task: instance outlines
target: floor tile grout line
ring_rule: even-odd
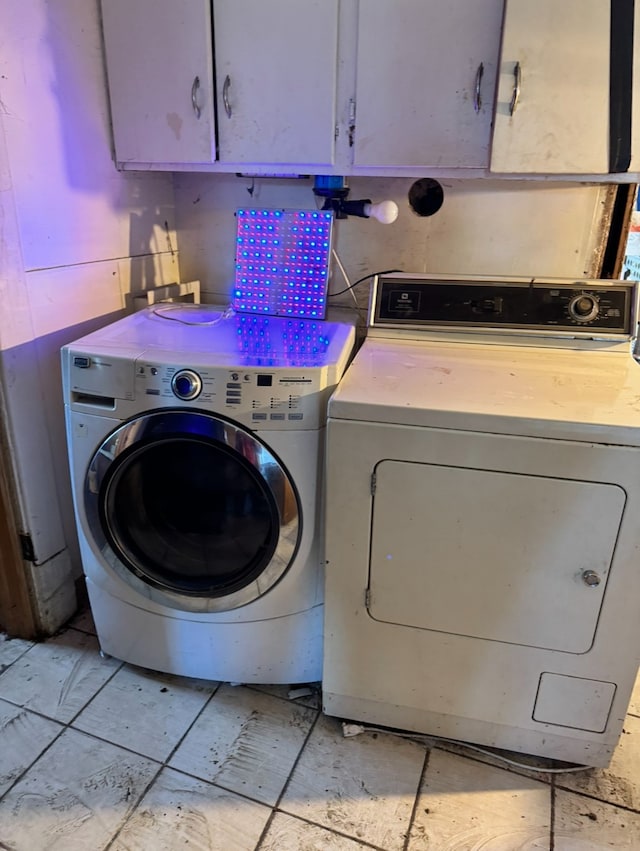
[[[144,753],[137,751],[130,747],[101,736],[93,732],[81,729],[81,728],[68,725],[68,729],[74,732],[91,738],[99,742],[113,746],[133,755],[150,761],[161,766],[164,764],[163,761]]]
[[[217,684],[208,698],[204,703],[175,745],[170,752],[165,761],[166,767],[171,767],[168,765],[178,749],[206,709],[213,700],[223,684],[222,682],[217,682]]]
[[[447,740],[436,736],[432,737],[426,734],[406,732],[392,728],[380,729],[377,732],[392,736],[418,744],[431,750],[438,750],[485,765],[490,766],[549,785],[557,769],[557,765],[550,766],[546,769],[523,764],[519,766],[513,764],[488,751],[484,753],[480,751],[470,742],[467,747],[461,742]],[[523,757],[535,755],[522,753]],[[551,762],[558,763],[553,758],[549,758]],[[365,726],[365,732],[373,732],[368,730]]]
[[[426,747],[426,751],[421,772],[418,781],[417,788],[410,816],[405,839],[402,851],[408,851],[411,840],[411,836],[424,781],[427,771],[429,767],[432,748]]]
[[[265,829],[266,832],[268,826],[278,814],[283,815],[306,824],[310,826],[318,828],[337,837],[346,839],[355,845],[373,851],[388,851],[388,849],[370,842],[370,841],[362,838],[358,838],[329,826],[315,822],[304,816],[292,813],[282,809],[274,807],[272,815]],[[260,851],[258,844],[253,851]],[[260,841],[264,840],[265,836],[261,836]]]
[[[317,709],[315,718],[310,725],[304,740],[295,759],[283,786],[272,808],[271,813],[255,846],[254,851],[260,851],[261,846],[266,836],[275,816],[277,810],[289,786],[292,777],[311,736],[317,725],[320,716],[321,710]]]
[[[168,764],[188,734],[214,698],[220,688],[230,683],[220,681],[214,691],[197,714],[187,729],[164,762],[164,767],[222,790],[239,796],[253,802],[272,809],[275,805],[267,803],[263,800],[254,797],[216,781],[211,780],[181,768],[176,768]],[[303,705],[287,699],[280,698],[276,695],[269,694],[258,690],[253,690],[255,694],[261,694],[267,697],[278,699],[289,705],[295,705],[311,713],[315,712],[316,716],[311,725],[294,764],[294,768],[305,746],[311,731],[321,713],[320,709]],[[287,783],[293,771],[293,767],[287,778]]]
[[[207,699],[177,743],[171,750],[165,759],[160,759],[135,750],[131,747],[79,727],[73,726],[84,709],[92,702],[94,698],[87,702],[84,708],[77,713],[72,720],[66,726],[75,731],[91,737],[97,740],[122,749],[137,756],[147,759],[163,767],[172,767],[167,764],[175,753],[178,747],[182,744],[183,740],[214,696],[220,687],[221,683],[218,683],[212,693]],[[187,772],[181,772],[198,779],[196,775],[192,775]],[[112,676],[105,684],[111,680]],[[128,663],[122,663],[123,666]]]
[[[70,720],[65,722],[36,711],[26,706],[7,701],[21,710],[59,725],[60,729],[49,743],[0,796],[0,802],[50,749],[66,731],[71,731],[86,736],[113,747],[121,748],[131,754],[158,764],[158,760],[114,742],[73,726],[78,717],[101,690],[109,683],[125,663],[122,662],[98,690]],[[160,762],[158,772],[154,775],[154,779],[162,768]]]
[[[549,841],[549,851],[554,851],[555,845],[555,818],[556,796],[556,785],[555,778],[553,775],[551,779],[550,800],[550,818]]]
[[[164,763],[161,767],[186,777],[230,794],[239,797],[252,803],[258,804],[268,809],[273,809],[273,805],[267,803],[263,800],[250,796],[249,794],[227,786],[217,781],[212,781],[183,769],[179,769]]]
[[[122,823],[103,851],[108,851],[112,846],[150,788],[164,769],[168,769],[205,784],[237,796],[270,809],[271,812],[267,821],[267,826],[272,821],[274,810],[273,806],[239,791],[225,786],[184,770],[174,768],[169,764],[175,753],[207,707],[211,702],[219,690],[225,683],[217,682],[215,688],[173,748],[164,760],[160,761],[143,754],[136,754],[151,760],[159,764],[158,770],[154,776],[153,780],[149,783],[140,797],[131,813]],[[316,712],[316,718],[311,726],[312,730],[321,710],[314,710],[310,707],[303,707]],[[104,739],[100,740],[121,747],[123,746]],[[307,739],[305,739],[300,752],[304,749]],[[275,697],[281,700],[277,695],[268,695],[271,697]],[[87,733],[98,739],[101,737]],[[283,702],[292,703],[286,700]]]
[[[27,710],[48,719],[64,725],[65,726],[70,726],[84,710],[113,678],[123,666],[125,664],[122,660],[118,660],[113,657],[108,657],[109,659],[114,658],[114,661],[119,663],[110,676],[102,683],[91,697],[87,699],[79,710],[67,721],[63,721],[58,718],[46,715],[45,713],[32,709],[24,704],[20,704],[0,694],[0,699]],[[37,646],[43,645],[49,643],[47,641],[36,643],[18,658],[23,658],[24,655]],[[4,669],[0,674],[0,678],[5,673]],[[80,633],[89,637],[90,633]],[[98,652],[98,658],[103,659]],[[85,653],[86,648],[80,651]]]
[[[130,819],[132,815],[136,812],[140,804],[151,787],[156,781],[164,767],[163,765],[159,765],[157,770],[146,785],[131,808],[129,814],[125,816],[113,835],[102,848],[101,851],[109,851]]]
[[[164,760],[152,760],[158,764],[158,769],[153,776],[142,792],[131,811],[123,820],[109,841],[101,851],[108,851],[117,840],[121,833],[137,810],[140,804],[152,786],[160,776],[161,772],[170,767],[168,763],[175,753],[187,734],[192,728],[206,707],[220,688],[221,683],[217,682],[213,690],[183,734]],[[138,754],[148,759],[153,759],[143,754]]]
[[[123,667],[125,663],[120,660],[114,660],[120,663],[116,667],[112,673],[88,700],[84,704],[67,723],[70,728],[78,718],[103,690],[113,679]],[[99,656],[100,660],[104,657]]]
[[[269,685],[269,684],[249,683],[243,683],[242,686],[253,692],[260,694],[265,694],[290,704],[300,706],[314,710],[321,710],[321,706],[315,706],[302,702],[306,699],[304,697],[296,698],[283,697],[283,696],[257,688],[258,685]],[[306,696],[308,700],[315,696],[319,697],[321,703],[321,693],[318,688],[315,695]],[[295,685],[291,683],[290,688]],[[282,685],[280,684],[271,684],[272,685]]]
[[[164,760],[152,760],[159,765],[158,770],[139,798],[131,812],[123,821],[102,851],[109,851],[135,812],[149,790],[158,778],[161,772],[167,769],[204,784],[239,797],[253,803],[258,804],[271,810],[266,824],[270,824],[274,810],[272,806],[239,791],[183,770],[172,767],[169,763],[180,746],[197,721],[220,689],[225,683],[217,682],[216,686],[176,744]],[[143,754],[138,754],[148,759],[153,759]]]
[[[323,830],[335,836],[346,839],[356,844],[373,851],[388,851],[382,847],[362,838],[357,838],[327,825],[316,822],[298,813],[294,813],[282,808],[281,804],[293,775],[311,736],[322,714],[322,709],[318,709],[316,717],[307,734],[305,741],[302,746],[279,796],[272,808],[272,812],[259,839],[254,851],[260,851],[261,846],[276,815],[281,814],[300,821]]]
[[[39,642],[31,642],[30,646],[25,649],[14,659],[10,662],[6,664],[2,663],[4,665],[0,671],[0,677],[16,663],[19,660],[35,646]],[[14,640],[13,638],[8,641]],[[21,639],[15,639],[16,640],[23,640]]]
[[[113,844],[122,832],[122,830],[132,816],[136,811],[147,793],[159,777],[162,770],[163,766],[159,764],[158,769],[138,796],[138,799],[131,808],[131,812],[124,817],[116,829],[113,835],[102,848],[100,851],[109,851]]]
[[[4,792],[0,796],[0,801],[7,795],[26,774],[44,755],[63,734],[67,729],[73,729],[77,732],[82,732],[71,726],[78,716],[102,689],[113,677],[122,666],[123,663],[120,664],[108,679],[103,683],[92,697],[84,703],[81,709],[67,721],[62,721],[57,718],[53,718],[22,704],[18,704],[3,697],[3,700],[27,712],[60,725],[61,728],[52,740],[24,770],[19,775]],[[25,653],[32,649],[36,644],[34,643]]]
[[[67,722],[54,718],[23,704],[18,703],[4,696],[0,695],[0,700],[12,706],[23,710],[31,714],[43,719],[57,724],[64,728],[64,727],[68,726]]]
[[[563,786],[555,779],[555,787],[556,791],[568,792],[593,801],[622,810],[629,813],[640,814],[640,806],[636,808],[620,803],[613,802],[613,801],[598,797],[595,795],[585,791]]]
[[[447,753],[471,760],[477,763],[500,769],[507,772],[543,783],[550,786],[554,775],[543,769],[537,770],[534,765],[530,768],[523,765],[522,768],[516,767],[508,764],[496,757],[487,754],[486,760],[481,758],[481,756],[471,751],[467,753],[462,753],[457,750],[450,750],[436,742],[432,748]],[[546,773],[547,777],[543,777]]]
[[[139,668],[139,666],[132,666],[122,660],[115,660],[115,657],[108,658],[121,662],[114,672],[85,704],[69,722],[69,726],[73,725],[78,719],[78,718],[123,668]],[[220,687],[221,683],[216,681],[207,681],[215,684],[215,687],[187,729],[180,738],[167,759],[171,758],[180,744],[204,709],[216,693]],[[89,733],[79,727],[74,727],[72,729],[92,735],[96,738],[135,753],[140,756],[151,759],[155,762],[164,762],[133,749],[97,735]],[[163,675],[167,672],[158,672],[152,671],[153,674],[158,674]],[[152,670],[150,669],[140,668],[140,670]],[[167,675],[174,677],[175,675]]]
[[[66,725],[61,725],[61,728],[49,743],[24,769],[14,780],[6,790],[0,796],[0,803],[8,793],[18,784],[33,767],[50,749],[54,744],[63,734],[68,729]],[[24,710],[26,707],[20,707]],[[0,844],[0,850],[2,847]]]
[[[186,732],[167,757],[163,760],[153,757],[122,744],[101,736],[93,732],[84,730],[80,728],[65,724],[59,735],[67,729],[79,734],[87,736],[97,741],[120,749],[135,756],[145,759],[158,765],[160,771],[165,768],[205,784],[235,795],[268,808],[274,807],[260,799],[252,797],[246,793],[230,787],[216,781],[213,781],[184,769],[172,767],[169,762],[182,742]],[[189,731],[205,707],[203,707],[187,730]],[[211,695],[207,702],[215,695]],[[44,716],[48,720],[53,720]]]
[[[59,634],[62,634],[68,630],[72,630],[76,632],[79,632],[85,635],[91,635],[97,638],[97,633],[88,629],[83,629],[82,627],[74,626],[69,625],[62,630]]]

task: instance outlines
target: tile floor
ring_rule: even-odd
[[[162,675],[100,657],[90,615],[77,616],[69,628],[42,644],[0,639],[0,850],[5,851],[170,851],[362,851],[367,848],[388,851],[593,851],[597,849],[640,849],[640,685],[635,692],[623,737],[609,769],[577,774],[549,774],[509,768],[493,758],[451,746],[432,746],[391,735],[368,733],[344,739],[339,721],[320,714],[317,692],[291,701],[287,687],[239,687]]]

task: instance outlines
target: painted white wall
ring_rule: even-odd
[[[405,178],[354,178],[350,180],[350,199],[396,200],[401,211],[395,224],[383,225],[374,220],[352,218],[335,222],[334,244],[351,281],[378,270],[395,268],[408,272],[511,275],[533,275],[583,277],[592,273],[592,260],[599,246],[601,212],[610,187],[606,185],[486,180],[443,180],[445,199],[442,207],[433,217],[421,218],[410,209],[406,196],[413,180]],[[313,208],[316,204],[311,181],[256,179],[251,196],[252,180],[231,175],[180,174],[175,177],[176,209],[182,271],[186,279],[200,279],[205,300],[227,300],[234,277],[235,210],[241,206]],[[344,289],[344,281],[334,264],[329,291]],[[359,291],[360,302],[366,303],[369,290],[365,284]],[[342,296],[339,303],[349,303],[349,296]]]
[[[0,294],[3,300],[0,315],[1,378],[10,447],[19,489],[21,525],[32,537],[37,561],[29,569],[43,629],[52,631],[70,614],[74,605],[74,580],[81,570],[76,548],[67,465],[59,363],[59,346],[123,314],[128,292],[178,280],[172,177],[164,174],[119,174],[112,163],[109,117],[97,0],[4,0],[0,6]]]

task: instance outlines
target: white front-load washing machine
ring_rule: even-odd
[[[606,765],[620,736],[640,657],[640,370],[631,353],[637,290],[634,284],[617,281],[440,278],[433,276],[390,275],[377,281],[368,337],[328,405],[324,709],[328,714],[596,766]]]
[[[67,345],[61,352],[69,456],[78,534],[91,607],[102,652],[147,668],[183,675],[236,682],[289,683],[320,680],[322,661],[321,485],[326,403],[347,365],[355,341],[353,321],[314,321],[221,312],[205,306],[163,305],[136,313]]]

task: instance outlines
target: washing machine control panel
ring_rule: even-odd
[[[211,310],[203,314],[197,309],[193,322],[171,322],[151,311],[140,311],[63,347],[64,401],[76,410],[122,420],[157,409],[183,407],[219,415],[251,428],[276,430],[317,429],[325,424],[327,402],[350,361],[355,340],[355,317],[348,313],[344,322],[321,322],[236,314],[228,317]]]
[[[157,406],[169,406],[183,403],[195,408],[218,412],[255,427],[284,428],[316,428],[323,422],[327,398],[332,389],[325,386],[324,369],[276,368],[269,369],[241,368],[231,369],[201,365],[170,364],[139,360],[136,364],[136,399],[147,398],[149,404],[152,397]]]

